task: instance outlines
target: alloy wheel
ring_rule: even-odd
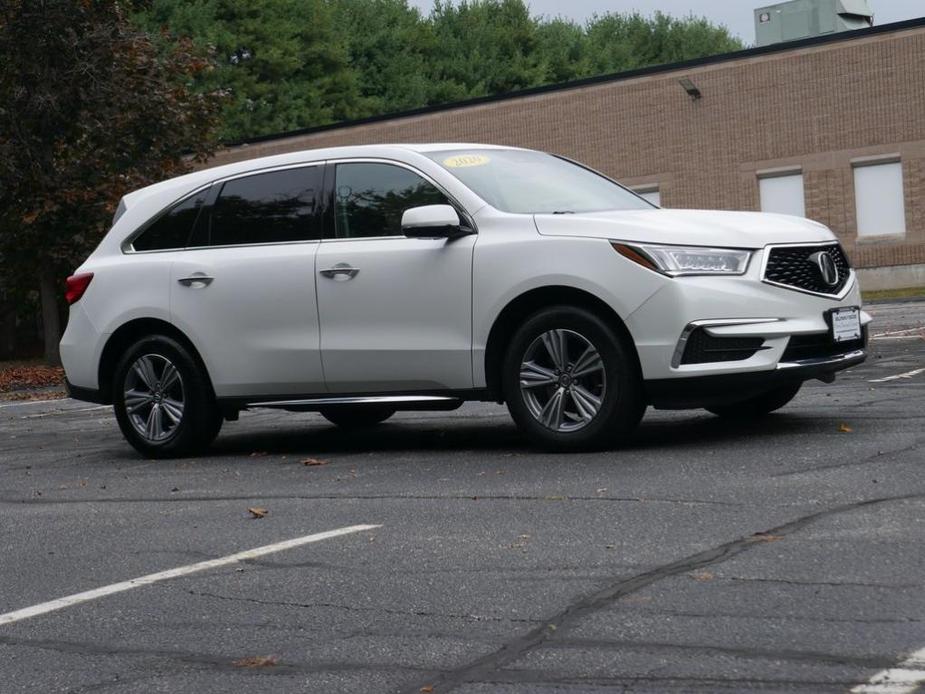
[[[183,379],[178,369],[168,358],[158,354],[146,354],[136,359],[126,373],[124,385],[124,403],[125,411],[135,431],[148,442],[159,443],[168,440],[175,433],[183,418],[185,406],[185,397]]]
[[[519,380],[522,397],[532,416],[545,427],[555,432],[574,432],[587,426],[599,412],[603,404],[607,386],[603,360],[594,345],[582,335],[572,330],[554,329],[545,332],[535,339],[526,350],[520,368]]]

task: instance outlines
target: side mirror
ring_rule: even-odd
[[[402,233],[408,238],[443,238],[450,239],[470,234],[470,230],[463,228],[458,214],[452,206],[443,204],[438,204],[411,208],[404,211],[401,222]]]

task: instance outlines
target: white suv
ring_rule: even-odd
[[[123,435],[145,456],[186,455],[210,445],[224,421],[253,406],[319,412],[337,425],[360,426],[379,423],[400,409],[453,409],[466,400],[503,401],[528,439],[547,447],[572,450],[608,446],[634,430],[646,408],[705,408],[721,416],[758,416],[781,408],[808,379],[834,380],[834,373],[865,360],[867,314],[861,311],[858,286],[845,254],[828,228],[805,219],[765,213],[660,210],[601,174],[562,158],[529,150],[478,145],[435,144],[349,147],[284,154],[203,170],[139,190],[123,198],[112,229],[67,284],[71,316],[60,348],[72,397],[113,405]]]

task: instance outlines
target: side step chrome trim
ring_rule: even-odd
[[[866,358],[867,354],[866,350],[857,350],[840,355],[800,360],[792,362],[782,362],[777,365],[777,370],[785,370],[797,368],[808,367],[845,366],[863,362]]]
[[[247,403],[246,407],[294,407],[362,404],[422,404],[431,403],[436,404],[441,403],[448,404],[462,401],[458,398],[443,396],[411,395],[402,395],[384,396],[370,396],[330,397],[271,401],[256,401]]]

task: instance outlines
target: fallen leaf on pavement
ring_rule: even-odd
[[[423,694],[429,694],[433,692],[434,692],[434,687],[431,685],[426,685],[422,687],[421,687],[419,691]]]
[[[698,571],[689,575],[696,581],[701,582],[705,582],[713,580],[716,576],[712,572],[706,571]]]
[[[268,510],[266,508],[256,507],[250,507],[246,510],[254,516],[252,517],[259,519],[264,517],[268,514]]]
[[[852,433],[853,429],[849,426],[845,424],[841,424],[839,427],[839,431],[843,433]]]
[[[58,386],[64,384],[64,373],[62,368],[49,366],[42,364],[22,364],[14,365],[6,361],[0,368],[0,392],[8,393],[13,391]]]
[[[271,667],[277,665],[279,660],[278,656],[269,655],[271,656],[255,656],[242,658],[232,662],[233,667],[248,668]]]
[[[320,466],[328,464],[328,461],[323,460],[314,458],[306,458],[301,461],[303,465],[308,466]]]

